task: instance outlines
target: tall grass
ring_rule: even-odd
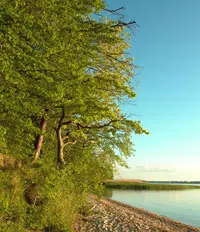
[[[57,231],[64,232],[73,231],[73,225],[79,210],[83,204],[84,194],[77,193],[76,188],[73,181],[73,177],[69,175],[62,176],[61,170],[58,172],[54,171],[54,175],[45,172],[44,170],[31,168],[26,173],[26,175],[19,170],[0,170],[0,185],[1,189],[0,194],[0,231],[4,232],[14,232],[19,231],[19,232],[42,231]],[[31,194],[35,197],[35,203],[28,203],[26,199],[26,189],[28,188],[29,182],[36,184],[37,188],[32,188]],[[41,204],[37,204],[37,200],[38,199]]]
[[[106,185],[105,186],[109,188],[125,189],[142,190],[158,190],[156,191],[163,190],[179,190],[196,189],[200,189],[200,186],[184,185],[166,184],[158,184],[142,183],[124,182],[116,182],[118,183],[112,182],[108,182],[104,184]]]

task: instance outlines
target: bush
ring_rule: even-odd
[[[0,214],[1,222],[0,227],[0,231],[10,231],[8,232],[17,231],[27,231],[24,225],[25,214],[27,206],[28,206],[24,199],[23,185],[23,181],[18,170],[3,170],[5,171],[0,171],[0,184],[1,188],[0,197],[0,210],[1,208]]]
[[[56,162],[50,155],[35,164],[29,164],[28,160],[24,161],[21,168],[4,168],[1,172],[0,184],[2,190],[0,194],[0,203],[1,209],[0,216],[2,220],[0,227],[0,231],[17,231],[21,232],[32,231],[42,232],[43,231],[63,232],[72,231],[73,226],[77,216],[80,214],[85,214],[88,209],[86,198],[90,192],[99,195],[103,195],[103,189],[102,180],[108,178],[113,168],[99,158],[87,153],[80,153],[73,160],[69,160],[67,165],[60,167],[56,165]]]
[[[33,230],[40,231],[62,231],[64,232],[71,231],[76,216],[81,207],[84,202],[84,196],[77,192],[71,177],[62,171],[55,170],[57,169],[46,172],[45,168],[31,168],[25,172],[9,170],[1,171],[1,182],[0,205],[1,209],[0,216],[2,220],[0,227],[0,231],[20,231],[24,232]],[[36,198],[35,202],[27,202],[26,193],[27,189],[31,190],[31,186],[37,186],[36,188],[32,188],[31,194]],[[40,199],[40,204],[37,204],[37,199]]]

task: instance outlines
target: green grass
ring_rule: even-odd
[[[200,189],[200,186],[184,185],[166,184],[160,184],[142,183],[124,182],[116,182],[118,183],[112,182],[108,182],[104,185],[108,188],[126,189],[143,190],[178,190],[196,189]]]

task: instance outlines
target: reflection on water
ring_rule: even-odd
[[[131,205],[151,211],[156,213],[160,215],[166,216],[178,221],[198,227],[200,227],[200,189],[185,190],[177,191],[144,191],[126,190],[118,189],[106,188],[105,192],[105,196],[114,200],[120,201],[127,204]]]
[[[105,197],[110,198],[112,199],[113,193],[114,190],[111,188],[105,188],[104,195]]]

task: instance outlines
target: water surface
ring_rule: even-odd
[[[182,222],[186,224],[192,225],[200,228],[200,189],[180,190],[157,191],[143,190],[145,191],[116,189],[107,188],[105,192],[105,196],[118,201],[147,210],[151,211],[160,215],[166,216],[172,219]]]

